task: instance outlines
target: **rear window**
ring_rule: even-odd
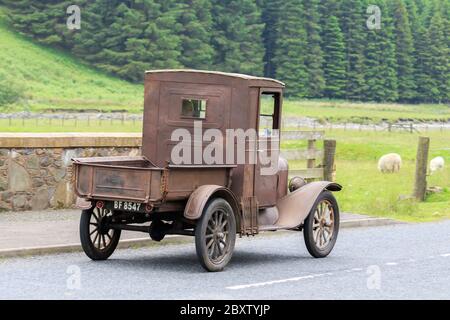
[[[182,114],[181,112],[182,117],[193,118],[202,119],[206,119],[207,101],[208,100],[196,99],[183,99],[182,102]]]

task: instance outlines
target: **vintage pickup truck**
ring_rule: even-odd
[[[153,240],[160,241],[169,234],[194,236],[197,255],[202,266],[209,271],[221,271],[231,259],[237,235],[253,236],[263,231],[290,230],[303,232],[307,248],[311,255],[318,258],[327,256],[333,248],[339,231],[339,207],[331,192],[342,190],[337,183],[325,181],[306,182],[299,176],[288,182],[288,163],[276,153],[276,169],[271,175],[261,173],[268,164],[258,160],[258,155],[263,152],[270,156],[279,150],[279,139],[270,139],[280,128],[284,84],[276,80],[237,74],[192,70],[162,70],[146,72],[142,145],[142,157],[83,158],[73,159],[74,173],[74,188],[78,197],[77,204],[82,210],[80,225],[81,244],[87,256],[94,260],[106,260],[114,251],[119,241],[122,229],[148,233]],[[239,151],[237,143],[233,140],[231,162],[215,163],[202,159],[180,162],[173,159],[174,149],[179,147],[181,139],[174,139],[174,132],[181,129],[195,137],[180,156],[187,160],[191,149],[193,154],[203,154],[211,145],[195,136],[199,123],[203,130],[210,130],[225,137],[214,146],[216,152],[230,153],[225,146],[229,130],[256,131],[257,137],[246,139],[244,151]],[[246,160],[254,153],[256,161],[236,161],[238,152],[244,152]]]

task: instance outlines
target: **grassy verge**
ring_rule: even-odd
[[[373,215],[393,218],[408,221],[430,221],[442,218],[450,218],[450,186],[448,182],[450,177],[449,170],[430,177],[428,181],[430,186],[446,186],[443,193],[438,194],[434,194],[428,197],[426,202],[420,203],[413,200],[400,200],[400,196],[407,196],[412,193],[414,182],[415,161],[407,161],[399,174],[391,175],[382,175],[376,170],[377,164],[375,161],[338,161],[337,181],[344,185],[345,189],[337,195],[343,211],[365,213]]]
[[[450,132],[430,132],[421,134],[431,138],[430,159],[437,156],[442,156],[446,159],[447,165],[444,171],[439,172],[428,178],[428,186],[438,186],[444,188],[444,193],[430,195],[425,202],[421,203],[411,200],[400,200],[401,197],[411,195],[414,184],[415,161],[418,135],[399,132],[395,133],[334,130],[326,132],[327,138],[333,138],[337,140],[337,181],[344,186],[344,190],[337,194],[341,207],[343,211],[360,213],[393,218],[408,221],[429,221],[444,218],[450,218],[450,165]],[[383,154],[395,152],[402,156],[404,163],[399,174],[380,174],[377,169],[377,161]],[[283,148],[304,148],[304,142],[294,141],[283,142]],[[304,167],[304,163],[293,161],[291,167]]]
[[[450,106],[431,104],[411,105],[379,103],[357,103],[345,101],[324,101],[300,100],[296,101],[292,100],[286,100],[283,106],[283,110],[284,116],[302,116],[314,118],[321,122],[328,121],[326,122],[376,123],[385,120],[394,122],[403,119],[422,121],[450,121]]]

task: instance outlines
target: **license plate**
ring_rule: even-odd
[[[114,209],[117,210],[130,211],[134,212],[138,212],[141,210],[142,204],[142,203],[131,202],[125,201],[114,201]]]

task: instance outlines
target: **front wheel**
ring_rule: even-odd
[[[320,194],[313,207],[304,224],[304,239],[308,251],[314,258],[324,258],[330,254],[336,242],[339,230],[339,208],[335,197],[329,191],[325,191]]]
[[[91,209],[82,211],[80,222],[80,238],[82,247],[87,256],[93,260],[105,260],[109,258],[115,250],[120,239],[121,230],[108,229],[108,224],[112,214],[110,210],[96,207]]]
[[[233,210],[227,201],[221,198],[210,200],[204,210],[202,216],[198,222],[195,231],[195,239],[197,255],[201,264],[207,271],[214,272],[222,271],[229,262],[232,256],[234,248],[236,236],[236,222]]]

